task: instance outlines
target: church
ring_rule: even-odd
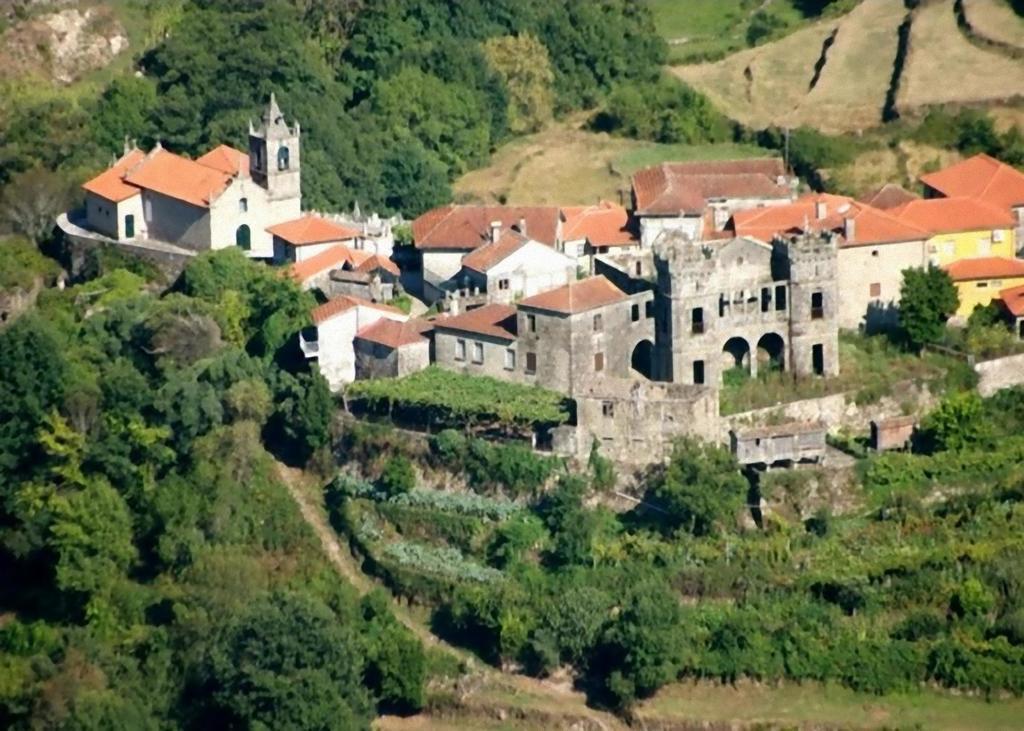
[[[164,149],[159,143],[147,153],[127,144],[123,155],[107,170],[85,183],[85,217],[77,224],[114,242],[155,242],[197,252],[237,246],[254,258],[272,259],[275,247],[270,227],[298,219],[301,214],[301,182],[300,125],[296,120],[289,126],[273,94],[256,127],[250,120],[248,153],[223,144],[193,160]]]

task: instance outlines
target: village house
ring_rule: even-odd
[[[273,238],[274,261],[279,264],[301,262],[338,245],[352,245],[360,236],[357,230],[312,214],[307,214],[299,218],[266,228]]]
[[[899,220],[887,212],[846,197],[827,194],[805,195],[791,204],[762,209],[742,211],[734,215],[726,228],[736,235],[768,242],[800,234],[831,233],[838,243],[838,277],[842,284],[839,302],[839,326],[848,329],[864,328],[871,330],[894,325],[897,317],[903,271],[909,268],[921,268],[926,265],[925,242],[931,235],[925,230]]]
[[[269,259],[274,256],[272,235],[266,230],[272,225],[297,218],[301,211],[301,185],[300,128],[297,122],[289,127],[273,95],[256,128],[250,122],[248,154],[223,144],[194,161],[164,149],[158,143],[148,154],[127,145],[124,154],[107,170],[85,183],[85,216],[70,213],[59,221],[67,237],[112,243],[141,241],[176,252],[192,253],[237,246],[255,258]]]
[[[681,232],[693,240],[715,237],[713,232],[721,232],[732,215],[741,210],[789,203],[793,200],[798,180],[788,176],[780,158],[712,162],[666,163],[639,171],[632,178],[634,214],[638,220],[641,245],[650,248],[662,231]]]
[[[336,391],[356,379],[356,360],[354,340],[360,332],[382,319],[405,322],[409,317],[398,308],[343,294],[315,308],[312,312],[313,327],[305,329],[299,336],[300,348],[308,360],[315,362],[317,368],[327,381],[332,391]]]
[[[602,200],[598,205],[562,207],[563,225],[561,250],[585,270],[592,271],[593,256],[631,254],[639,250],[639,237],[635,222],[624,207]]]
[[[1000,299],[1002,290],[1024,285],[1024,260],[998,257],[984,257],[956,261],[944,267],[957,288],[960,304],[955,316],[962,321],[969,317],[977,307],[985,307],[995,300]]]
[[[359,330],[353,341],[355,360],[355,377],[359,379],[400,377],[412,374],[429,366],[431,362],[431,338],[433,327],[431,322],[424,320],[411,320],[403,322],[384,317]]]
[[[824,460],[826,452],[826,436],[828,429],[827,425],[818,421],[798,422],[734,430],[730,432],[730,445],[738,463],[745,466],[761,466],[768,467],[778,464],[795,464],[808,461],[818,463]]]
[[[1014,228],[1017,219],[1009,211],[978,199],[963,197],[949,197],[913,201],[889,212],[901,222],[928,232],[925,252],[928,263],[937,266],[944,266],[963,259],[986,257],[1013,258],[1016,253]]]
[[[1013,330],[1021,340],[1024,340],[1024,286],[1017,286],[1004,289],[1000,293],[1000,303]]]

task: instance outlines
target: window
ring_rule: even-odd
[[[691,316],[692,326],[692,333],[697,334],[701,334],[705,332],[705,329],[703,313],[703,307],[692,308]]]
[[[288,147],[284,146],[278,149],[277,158],[278,171],[288,170],[290,166],[290,152]]]
[[[510,286],[510,282],[508,278],[503,278],[498,280],[498,290],[508,290]]]
[[[251,247],[251,238],[250,229],[248,225],[243,224],[236,229],[236,246],[245,251],[249,251]]]
[[[466,358],[466,341],[462,339],[456,339],[455,356],[455,361],[464,361]]]
[[[645,304],[645,318],[650,319],[654,317],[654,300],[648,300]]]
[[[516,365],[516,353],[514,349],[509,348],[505,350],[504,359],[504,368],[507,370],[514,370]]]
[[[879,252],[876,248],[876,250],[872,250],[871,255],[873,257],[877,257],[879,256]]]
[[[608,401],[603,401],[602,404],[602,413],[604,417],[609,418],[614,417],[614,402]]]
[[[528,332],[536,332],[536,319],[535,315],[529,314],[526,315],[527,329]]]
[[[980,289],[982,288],[986,288],[989,286],[987,282],[977,282],[976,287]]]
[[[705,364],[703,360],[698,360],[693,362],[693,383],[696,385],[703,385],[705,382]]]
[[[787,291],[785,285],[777,285],[775,288],[775,311],[783,311],[787,309]]]
[[[532,352],[527,352],[526,357],[525,372],[528,374],[535,374],[537,369],[536,353]]]
[[[635,265],[635,275],[638,277],[642,276],[642,262],[638,261],[637,261]]]
[[[811,319],[821,319],[824,317],[823,296],[823,292],[813,292],[811,295]]]
[[[636,322],[640,320],[640,308],[639,304],[633,304],[631,310],[631,321]]]
[[[135,218],[133,214],[129,214],[125,216],[125,237],[130,239],[135,237]]]
[[[814,374],[820,376],[824,375],[825,370],[823,344],[815,344],[812,348],[812,367]]]
[[[761,292],[761,312],[765,313],[770,310],[771,300],[771,287],[762,287]]]
[[[869,286],[869,296],[873,298],[877,298],[881,296],[881,283],[871,283]]]
[[[484,361],[484,351],[483,344],[479,342],[473,342],[472,358],[472,362],[476,364],[482,364]]]
[[[604,367],[604,352],[599,352],[594,355],[594,368],[595,372],[599,372],[603,371]]]
[[[603,330],[603,318],[601,314],[597,314],[593,316],[593,329],[595,332],[599,332]]]
[[[244,197],[239,199],[239,212],[244,213],[248,211],[248,199]]]

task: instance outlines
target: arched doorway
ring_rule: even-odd
[[[757,368],[759,373],[780,372],[785,370],[785,343],[782,337],[776,333],[767,333],[760,338],[757,344]]]
[[[649,340],[643,339],[634,347],[631,358],[631,368],[635,371],[649,380],[653,378],[653,352],[654,348],[653,343]]]
[[[251,247],[251,235],[249,225],[243,224],[236,229],[236,245],[243,250],[249,251]]]
[[[723,381],[727,383],[734,381],[743,380],[749,377],[751,373],[751,353],[749,343],[742,337],[732,337],[724,344],[722,354],[722,363]]]

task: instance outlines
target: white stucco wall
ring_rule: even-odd
[[[211,245],[210,209],[192,205],[147,189],[142,195],[143,207],[147,229],[151,238],[179,245],[186,248],[201,251],[209,250]]]
[[[494,301],[507,301],[530,296],[562,286],[575,279],[576,261],[543,244],[530,242],[514,253],[490,269],[486,274],[488,298]],[[509,279],[509,287],[504,290],[500,289],[499,282],[504,279]]]
[[[448,280],[460,271],[463,257],[469,252],[465,250],[435,249],[423,250],[423,274],[425,279],[435,284]]]
[[[118,238],[117,217],[117,205],[95,194],[87,192],[85,200],[87,221],[90,228],[106,236],[113,238]]]
[[[319,371],[328,382],[332,391],[338,391],[346,384],[355,381],[355,353],[352,341],[359,330],[383,318],[404,322],[408,318],[403,314],[394,313],[371,307],[356,306],[329,319],[318,325],[318,342],[319,346],[317,360]]]
[[[670,230],[680,230],[695,239],[700,238],[701,226],[701,218],[696,216],[676,217],[651,217],[645,216],[640,219],[641,246],[649,248],[663,231]]]
[[[236,231],[242,224],[249,225],[251,247],[248,255],[255,258],[270,258],[274,256],[273,236],[265,230],[273,225],[298,218],[301,214],[301,199],[297,197],[277,200],[272,200],[266,189],[254,182],[250,177],[235,179],[211,206],[211,236],[212,248],[218,249],[236,246]],[[247,202],[247,210],[243,212],[239,203],[244,197]]]
[[[846,329],[858,329],[861,325],[880,326],[894,323],[894,308],[898,306],[903,269],[923,267],[926,262],[925,241],[919,241],[874,245],[864,245],[840,248],[838,254],[839,302],[839,326]],[[873,283],[880,291],[877,297],[871,294]],[[867,323],[870,308],[872,321]]]

